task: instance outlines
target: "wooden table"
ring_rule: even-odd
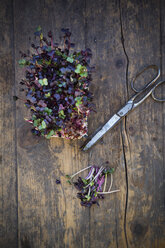
[[[96,67],[91,88],[95,95],[94,100],[96,105],[97,113],[92,113],[89,119],[89,135],[103,123],[122,106],[133,93],[130,88],[130,82],[138,70],[150,64],[157,64],[161,69],[161,78],[165,77],[165,2],[161,0],[117,0],[27,0],[0,0],[0,49],[1,131],[1,191],[0,248],[13,248],[17,247],[28,248],[75,248],[79,247],[90,248],[161,248],[165,247],[165,211],[163,180],[165,154],[164,145],[164,121],[165,111],[164,104],[154,102],[150,97],[132,113],[110,132],[105,135],[102,140],[87,153],[80,152],[79,147],[84,141],[71,141],[55,138],[49,140],[37,138],[32,136],[29,125],[24,122],[27,112],[21,101],[13,102],[13,95],[20,95],[19,88],[19,82],[24,74],[18,63],[20,56],[19,51],[25,51],[30,48],[29,36],[33,38],[33,31],[40,24],[45,34],[52,29],[55,39],[59,41],[61,27],[69,27],[72,33],[72,41],[76,43],[76,49],[91,48],[93,53],[92,64]],[[74,188],[68,185],[65,179],[65,174],[71,174],[91,164],[99,165],[107,160],[115,168],[113,189],[119,188],[121,192],[106,196],[104,201],[100,202],[100,207],[95,206],[90,209],[81,207]],[[61,184],[56,184],[56,178],[61,179]],[[164,92],[162,87],[160,94]]]

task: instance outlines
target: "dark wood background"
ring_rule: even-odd
[[[103,137],[101,141],[87,153],[80,152],[79,147],[83,141],[71,141],[55,138],[49,141],[31,136],[30,127],[24,120],[28,112],[21,102],[13,102],[12,95],[19,94],[19,82],[25,73],[18,67],[19,50],[25,51],[30,48],[29,36],[32,37],[36,26],[41,25],[45,34],[50,30],[53,31],[55,39],[59,41],[61,27],[70,27],[72,34],[72,41],[76,43],[76,49],[90,47],[93,52],[92,64],[96,67],[91,88],[94,93],[97,113],[93,113],[89,119],[89,135],[120,108],[133,93],[130,88],[130,81],[139,70],[150,64],[157,64],[161,69],[161,78],[165,78],[165,2],[161,0],[57,0],[0,0],[0,60],[1,118],[0,122],[1,134],[1,146],[0,161],[1,165],[0,224],[0,248],[13,248],[17,247],[28,248],[75,248],[79,247],[88,248],[161,248],[165,247],[165,231],[164,172],[164,121],[165,111],[164,104],[154,102],[151,96],[121,123]],[[120,192],[106,197],[104,201],[100,202],[100,207],[95,206],[90,209],[81,207],[78,200],[75,196],[76,191],[66,183],[64,175],[73,173],[89,164],[99,164],[108,160],[116,169],[114,176],[114,189],[120,188]],[[62,183],[56,186],[56,178],[60,179]]]

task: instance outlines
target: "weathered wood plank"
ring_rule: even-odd
[[[165,219],[165,205],[163,195],[164,197],[165,180],[164,176],[165,170],[163,166],[165,165],[165,103],[162,103],[162,110],[161,108],[162,114],[162,135],[163,133],[162,141],[162,145],[163,165],[161,169],[161,173],[159,173],[157,180],[157,181],[161,179],[159,190],[158,201],[159,210],[158,214],[159,226],[159,234],[156,241],[157,242],[157,246],[161,247],[160,248],[165,246],[165,225],[164,227]],[[161,80],[164,80],[165,78],[165,38],[164,40],[165,34],[165,18],[164,14],[165,8],[165,3],[164,1],[160,1],[160,48],[160,53],[161,76]],[[162,97],[164,97],[165,99],[165,88],[162,87],[161,89]]]
[[[161,248],[165,247],[164,209],[163,166],[165,153],[164,148],[164,104],[155,103],[150,97],[124,121],[121,126],[122,136],[120,132],[120,125],[116,127],[109,133],[94,147],[87,153],[80,152],[78,148],[83,141],[75,142],[55,138],[49,141],[31,136],[30,127],[23,119],[28,113],[21,103],[17,102],[17,130],[18,142],[15,135],[15,105],[12,99],[14,93],[13,40],[12,1],[1,1],[0,16],[1,42],[0,52],[1,114],[1,153],[2,159],[1,168],[1,215],[0,226],[1,230],[0,247],[17,247],[17,234],[19,239],[19,247],[63,247],[127,247],[125,235],[126,230],[128,242],[128,247],[152,247]],[[137,71],[147,65],[155,63],[162,67],[162,79],[165,75],[164,68],[165,63],[164,48],[165,19],[164,14],[165,6],[164,2],[150,1],[120,1],[71,1],[67,0],[27,1],[16,0],[14,5],[15,21],[15,42],[16,64],[19,59],[19,50],[25,50],[30,47],[29,36],[33,37],[33,31],[40,24],[45,32],[52,30],[58,39],[61,27],[70,27],[73,34],[72,38],[79,49],[85,46],[91,48],[93,52],[93,63],[96,67],[92,88],[94,92],[97,113],[92,115],[89,120],[89,133],[91,133],[102,124],[125,103],[126,99],[133,94],[128,84]],[[102,203],[100,200],[100,208],[95,207],[90,210],[81,207],[75,196],[76,191],[65,182],[64,175],[74,172],[92,163],[100,164],[108,160],[116,169],[114,176],[114,188],[120,188],[121,192],[107,197]],[[18,200],[19,204],[17,221],[17,194],[16,141],[18,146]],[[17,63],[16,70],[17,94],[19,90],[18,83],[23,74]],[[126,176],[128,176],[128,205],[125,209],[126,189]],[[56,178],[60,178],[62,182],[61,186],[55,183]],[[127,55],[129,60],[128,73],[127,75]],[[125,210],[127,210],[126,220],[125,224]],[[121,43],[121,35],[125,36]]]
[[[164,206],[162,203],[164,193],[163,186],[163,135],[164,137],[163,125],[162,104],[154,102],[152,98],[150,97],[132,113],[127,117],[126,122],[125,130],[123,130],[123,136],[125,140],[125,144],[126,160],[128,172],[128,197],[127,220],[127,234],[129,247],[165,247],[163,216]],[[127,83],[129,84],[131,80],[139,70],[150,64],[157,64],[159,67],[161,63],[160,56],[160,8],[159,1],[129,1],[121,0],[121,4],[123,28],[124,42],[126,52],[129,60],[128,75],[128,79]],[[129,86],[128,95],[131,96],[132,92]],[[147,81],[147,76],[143,78]]]
[[[89,133],[91,133],[101,125],[103,125],[120,107],[125,101],[124,93],[126,90],[125,78],[126,64],[126,60],[121,41],[121,30],[119,4],[117,1],[91,1],[86,1],[86,23],[87,28],[86,35],[87,46],[92,47],[93,53],[93,62],[96,68],[93,87],[95,101],[97,113],[92,115],[89,120]],[[90,212],[90,247],[125,247],[126,245],[124,233],[124,225],[125,203],[126,192],[125,175],[125,171],[123,153],[122,142],[120,134],[120,125],[105,135],[89,152],[89,163],[95,163],[99,165],[106,161],[109,161],[111,167],[115,167],[116,171],[114,175],[114,189],[120,189],[120,192],[113,195],[107,195],[102,203],[100,200],[100,207],[92,208]]]
[[[64,176],[87,166],[88,158],[87,154],[80,155],[78,148],[77,142],[64,140],[55,138],[50,140],[39,139],[33,138],[30,132],[30,126],[24,123],[23,117],[25,117],[27,113],[26,109],[22,105],[18,103],[18,116],[17,120],[18,130],[18,172],[19,182],[18,186],[19,200],[19,218],[20,242],[23,248],[26,243],[31,247],[49,247],[53,248],[75,247],[89,247],[89,210],[81,207],[76,196],[77,191],[67,184]],[[29,48],[30,44],[28,40],[29,36],[33,37],[33,32],[38,25],[43,26],[43,31],[48,32],[51,28],[57,41],[59,40],[60,32],[61,28],[65,27],[69,27],[73,33],[72,40],[76,43],[77,49],[84,48],[84,41],[85,29],[84,20],[85,2],[79,1],[23,1],[17,0],[15,6],[16,19],[15,28],[16,52],[16,59],[18,62],[19,56],[19,50],[24,50]],[[19,82],[23,75],[22,71],[17,65],[16,81]],[[56,178],[60,178],[62,183],[57,186],[55,182]]]
[[[0,165],[1,169],[0,178],[0,247],[6,248],[9,247],[17,247],[17,189],[16,185],[17,181],[16,162],[15,143],[15,102],[13,101],[14,89],[14,68],[13,45],[13,14],[12,1],[8,0],[6,1],[0,1],[0,43],[0,110]]]

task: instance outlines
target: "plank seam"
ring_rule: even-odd
[[[126,64],[126,81],[127,97],[127,101],[129,97],[128,84],[128,74],[129,62],[129,58],[127,52],[126,53],[125,43],[123,31],[122,15],[121,10],[121,0],[119,0],[119,7],[120,19],[121,35],[121,41],[123,49],[126,59],[127,63]]]
[[[126,188],[126,192],[125,205],[124,220],[124,231],[126,243],[127,248],[128,248],[128,243],[127,232],[127,228],[126,224],[127,220],[127,216],[128,200],[128,193],[129,195],[128,188],[128,170],[127,165],[126,154],[124,145],[124,141],[123,126],[123,122],[122,120],[120,127],[121,125],[121,132],[122,148],[124,160],[125,172]],[[126,121],[125,119],[124,121]]]
[[[122,146],[124,161],[125,171],[126,189],[125,207],[124,216],[124,231],[126,244],[127,248],[128,248],[127,228],[126,224],[127,220],[127,216],[128,200],[128,193],[129,195],[128,188],[128,170],[127,166],[126,153],[124,145],[124,134],[127,136],[127,132],[126,127],[126,118],[125,116],[124,123],[124,130],[123,129],[123,120],[121,123],[121,134]],[[119,11],[120,19],[121,37],[121,42],[122,46],[126,59],[126,99],[127,101],[129,97],[128,88],[128,77],[129,59],[126,50],[124,41],[123,26],[122,20],[121,5],[121,0],[119,0]],[[127,137],[128,143],[129,145],[129,142],[128,137]]]

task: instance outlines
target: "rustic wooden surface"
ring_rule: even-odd
[[[18,64],[20,50],[25,51],[30,48],[29,36],[33,38],[33,32],[38,25],[42,26],[44,33],[51,29],[57,41],[59,41],[61,27],[69,27],[72,32],[72,39],[76,44],[76,49],[90,47],[93,52],[92,63],[96,68],[91,89],[94,93],[97,113],[93,113],[89,119],[89,135],[102,124],[123,105],[133,93],[130,88],[130,82],[137,71],[150,64],[156,64],[160,66],[162,79],[165,78],[165,19],[164,15],[165,5],[164,0],[117,0],[44,0],[13,0],[0,0],[0,61],[1,117],[0,126],[1,130],[0,157],[1,168],[0,209],[0,248],[75,248],[79,247],[86,248],[161,248],[165,247],[165,231],[164,176],[164,123],[165,111],[164,104],[154,102],[151,96],[132,113],[109,133],[87,153],[80,152],[79,148],[83,141],[68,141],[58,138],[54,138],[49,141],[42,138],[33,137],[30,131],[30,126],[23,121],[28,112],[20,102],[14,103],[11,96],[20,94],[19,89],[19,81],[24,75]],[[120,192],[110,196],[100,203],[100,207],[95,206],[89,209],[81,207],[78,200],[75,196],[75,190],[66,183],[64,176],[73,173],[89,164],[100,164],[108,160],[116,169],[114,176],[114,188],[120,188]],[[57,186],[55,182],[56,178],[60,179],[62,183]],[[162,87],[160,94],[164,95]]]

